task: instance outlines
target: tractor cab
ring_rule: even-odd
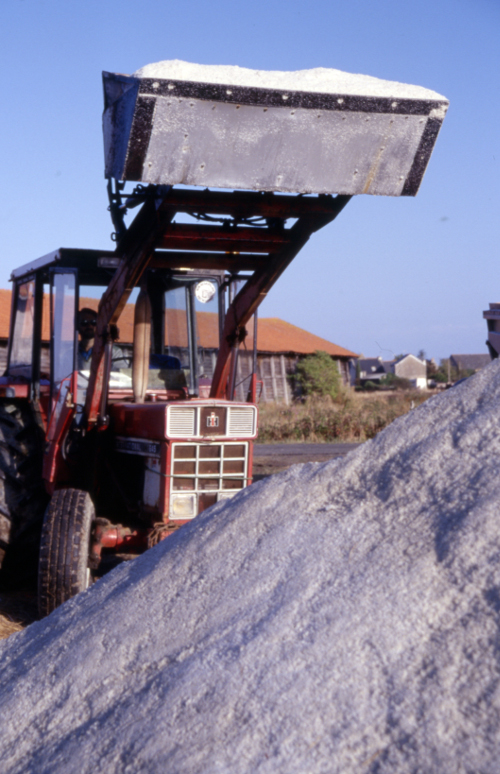
[[[166,519],[173,528],[219,499],[226,499],[251,481],[251,459],[248,440],[256,436],[256,406],[236,404],[226,407],[228,401],[210,400],[212,377],[229,293],[238,279],[222,270],[163,268],[161,254],[152,258],[137,287],[132,289],[114,325],[108,325],[97,422],[89,426],[86,410],[91,376],[92,351],[95,345],[99,302],[120,265],[116,255],[99,251],[61,249],[13,273],[12,337],[5,380],[11,395],[31,397],[47,436],[43,470],[48,493],[70,482],[96,488],[98,476],[82,458],[83,449],[89,450],[88,436],[103,438],[105,430],[114,437],[109,452],[117,464],[112,476],[123,494],[129,485],[130,471],[123,477],[119,470],[130,467],[123,455],[131,455],[141,474],[134,473],[135,484],[127,506],[148,522]],[[223,450],[220,444],[198,453],[189,440],[206,443],[218,437],[227,443]],[[173,458],[196,460],[206,454],[219,462],[173,462]],[[184,443],[183,448],[171,448],[174,437]],[[174,493],[190,491],[188,498]],[[200,471],[206,478],[195,478]],[[230,462],[220,461],[224,454]],[[249,389],[253,381],[247,376]],[[109,468],[109,457],[103,467]]]
[[[12,334],[6,374],[12,383],[10,390],[23,395],[28,393],[39,402],[43,418],[55,420],[69,391],[74,398],[79,414],[83,414],[90,374],[91,358],[96,331],[98,303],[114,271],[114,258],[97,251],[61,249],[42,260],[34,272],[32,266],[22,267],[13,273]],[[111,352],[107,389],[110,400],[130,400],[134,395],[133,389],[134,335],[136,339],[136,370],[139,355],[144,372],[142,388],[144,395],[134,394],[140,400],[175,399],[207,393],[207,366],[200,340],[201,335],[206,348],[208,339],[214,351],[218,350],[221,309],[223,314],[226,288],[223,273],[163,272],[152,269],[147,274],[144,289],[137,288],[130,297],[117,324],[110,330]],[[143,338],[141,350],[137,351],[139,334]],[[82,311],[85,328],[81,329]]]

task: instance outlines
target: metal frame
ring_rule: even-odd
[[[275,282],[314,232],[333,220],[352,197],[326,195],[310,196],[237,191],[233,192],[149,186],[127,199],[124,193],[120,213],[137,202],[143,204],[132,223],[119,239],[115,252],[59,249],[12,272],[16,288],[20,280],[35,272],[42,284],[53,270],[63,271],[77,266],[82,284],[92,284],[91,279],[99,273],[98,284],[109,283],[99,305],[85,412],[88,428],[96,424],[102,412],[104,381],[104,351],[110,325],[117,322],[133,288],[138,285],[147,268],[170,269],[173,273],[184,268],[202,274],[207,270],[227,271],[233,277],[243,271],[252,273],[244,278],[244,285],[225,311],[225,321],[220,315],[221,343],[211,390],[211,398],[230,398],[228,380],[231,364],[245,335],[245,325]],[[173,223],[177,213],[204,219],[197,223]],[[98,256],[113,260],[118,268],[101,268]],[[39,375],[35,373],[31,389],[34,396],[39,393]],[[224,307],[222,284],[220,294],[220,309]],[[207,224],[207,220],[221,220],[221,224]],[[263,221],[259,228],[255,223],[256,217]],[[296,222],[287,228],[287,220]],[[116,196],[122,197],[120,187]]]
[[[231,359],[235,365],[238,347],[245,337],[245,325],[275,282],[314,232],[331,222],[340,213],[351,197],[342,195],[309,196],[238,191],[231,192],[151,186],[141,190],[138,197],[144,204],[129,228],[118,242],[116,253],[120,258],[120,264],[100,303],[88,391],[85,409],[89,425],[97,423],[103,387],[103,353],[109,325],[116,322],[133,288],[148,267],[205,269],[244,270],[253,272],[227,309],[211,391],[211,398],[230,398],[228,383]],[[222,225],[207,225],[206,220],[198,223],[174,223],[174,217],[179,213],[222,221]],[[114,202],[116,208],[122,196],[121,184],[117,184]],[[247,225],[251,218],[264,218],[263,226]],[[288,219],[297,219],[292,228],[285,228]],[[124,206],[130,206],[130,196]]]
[[[215,494],[217,501],[225,499],[236,494],[247,485],[251,479],[248,471],[249,451],[250,440],[237,440],[224,438],[223,440],[211,440],[209,444],[202,444],[191,441],[174,441],[171,445],[171,469],[169,485],[169,518],[175,520],[175,516],[171,516],[172,500],[176,495],[193,495],[197,507],[200,493]],[[224,473],[224,463],[228,461],[243,462],[243,471],[235,473]],[[196,449],[195,458],[176,458],[175,453],[178,447],[187,447]],[[199,470],[201,464],[208,461],[219,461],[219,473],[207,473]],[[208,447],[219,447],[220,454],[219,458],[200,458],[200,450]],[[241,446],[245,449],[242,457],[225,457],[224,448],[231,446]],[[176,464],[180,462],[193,462],[195,469],[193,473],[176,473]],[[183,479],[190,480],[194,479],[195,485],[193,489],[174,489],[175,479]],[[209,479],[220,484],[214,489],[200,489],[198,485],[199,479]],[[222,485],[223,479],[243,482],[241,487],[224,489]],[[220,497],[226,494],[225,498]]]
[[[260,121],[276,119],[282,129],[286,115],[295,123],[294,114],[299,110],[302,117],[310,115],[309,127],[313,126],[312,118],[325,116],[328,122],[336,118],[352,126],[351,117],[357,118],[360,126],[377,126],[381,118],[388,129],[374,129],[374,142],[378,144],[378,154],[367,160],[367,181],[362,174],[354,180],[332,178],[332,169],[326,179],[319,180],[306,176],[291,189],[273,175],[258,177],[257,188],[269,190],[324,191],[329,192],[341,191],[352,194],[384,192],[371,189],[376,167],[393,134],[399,140],[406,162],[394,176],[391,195],[416,195],[448,107],[448,100],[432,92],[422,91],[420,97],[404,96],[404,91],[365,94],[330,93],[258,86],[187,81],[164,77],[140,78],[104,72],[105,120],[104,136],[106,161],[106,178],[118,177],[123,180],[177,183],[190,181],[194,185],[229,185],[239,188],[253,187],[255,179],[250,170],[240,177],[230,162],[224,174],[208,174],[204,164],[190,168],[190,153],[198,162],[199,156],[193,148],[184,148],[185,156],[180,162],[179,142],[184,123],[182,102],[198,121],[208,118],[213,109],[223,109],[226,116],[233,111],[239,115],[260,114]],[[222,143],[210,136],[201,145],[204,162],[215,151],[215,161],[223,165],[228,156]],[[117,183],[112,213],[120,231],[123,227],[120,207],[121,183]],[[338,142],[337,153],[345,152],[345,131],[337,128],[331,137],[332,142]],[[164,172],[162,159],[170,155],[183,170]],[[156,122],[166,109],[172,125],[167,130]],[[412,122],[415,142],[409,149],[405,127]],[[229,123],[237,138],[241,119],[234,116]],[[356,166],[363,161],[363,146],[352,160]],[[312,143],[314,134],[304,130],[302,137]],[[293,154],[294,146],[292,142],[287,148]],[[262,136],[267,130],[262,126]]]

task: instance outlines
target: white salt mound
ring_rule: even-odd
[[[146,65],[132,74],[136,77],[152,79],[156,78],[207,83],[307,92],[312,92],[366,96],[391,97],[429,100],[447,100],[432,90],[417,86],[379,79],[372,76],[353,74],[330,68],[316,68],[291,72],[255,70],[236,66],[216,65],[204,65],[176,60],[166,60],[160,62]]]
[[[9,638],[0,649],[2,773],[164,772],[297,773],[498,772],[500,756],[500,360],[480,373],[410,413],[343,460],[300,466],[253,486],[225,504],[219,504],[138,560],[123,566],[44,620]]]

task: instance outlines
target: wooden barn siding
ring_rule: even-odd
[[[281,402],[289,405],[294,396],[292,386],[297,364],[300,358],[298,356],[292,355],[258,353],[257,362],[258,396],[261,402]],[[253,356],[252,352],[241,349],[238,357],[235,398],[239,401],[246,401],[250,385],[250,380],[252,372]],[[212,377],[216,362],[217,350],[202,350],[201,359],[205,376]],[[349,360],[342,360],[338,359],[336,362],[344,384],[350,385]]]
[[[297,359],[279,355],[264,355],[258,354],[257,361],[257,378],[260,383],[258,387],[258,394],[262,402],[283,402],[288,405],[292,398],[292,391],[287,376],[294,373]],[[253,362],[253,352],[240,350],[237,363],[235,399],[239,401],[245,402],[250,388]],[[201,357],[204,375],[212,378],[217,355],[217,350],[202,350]]]

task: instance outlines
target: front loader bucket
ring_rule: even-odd
[[[416,195],[448,106],[447,99],[427,89],[324,69],[287,73],[268,73],[233,67],[201,66],[175,61],[148,65],[132,77],[103,72],[105,103],[103,123],[106,177],[155,184],[179,184],[221,188],[302,193],[372,194],[393,196]]]

